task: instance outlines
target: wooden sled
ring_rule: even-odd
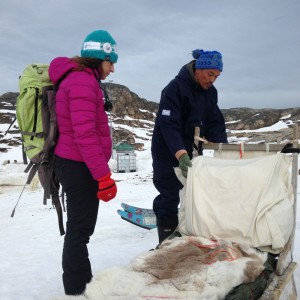
[[[296,123],[293,128],[293,141],[291,147],[291,151],[285,151],[291,155],[292,155],[292,171],[291,178],[294,191],[294,212],[293,229],[290,237],[282,252],[279,254],[277,263],[276,270],[270,277],[268,281],[268,285],[262,296],[258,299],[265,300],[297,300],[297,294],[294,276],[294,272],[297,266],[297,263],[293,261],[293,255],[296,223],[297,201],[297,188],[298,166],[298,154],[299,150],[298,137],[298,127]],[[203,150],[214,150],[214,156],[217,157],[235,159],[244,159],[257,157],[281,152],[283,145],[275,144],[223,144],[207,143],[203,142]],[[199,135],[196,128],[195,134],[195,138]],[[296,151],[292,151],[294,148]]]

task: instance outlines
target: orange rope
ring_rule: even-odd
[[[218,254],[222,253],[226,253],[227,257],[223,258],[222,261],[232,261],[237,259],[238,253],[236,249],[232,247],[228,246],[225,246],[225,249],[218,249],[209,253],[207,257],[203,259],[200,259],[200,261],[204,264],[210,265],[218,261],[216,258]],[[208,249],[206,248],[213,249],[220,245],[216,242],[218,241],[212,241],[216,243],[213,244],[205,245],[197,243],[191,240],[191,238],[189,238],[189,243],[190,243],[199,248]]]
[[[202,245],[204,244],[199,244],[191,240],[191,237],[189,237],[189,243],[193,244],[194,245],[199,248],[212,248],[212,249],[219,245],[216,240],[212,240],[213,243],[214,241],[214,244]]]
[[[240,159],[244,158],[243,157],[243,146],[242,148],[243,144],[241,142],[240,144]]]
[[[173,297],[169,296],[142,296],[142,298],[146,298],[150,299],[148,298],[157,299],[182,299],[180,298],[175,297],[177,298],[175,298],[172,296]]]

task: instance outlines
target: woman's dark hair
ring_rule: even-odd
[[[101,65],[103,61],[103,60],[96,58],[83,57],[75,56],[77,57],[73,57],[71,60],[77,63],[78,66],[74,69],[80,71],[87,67],[92,69],[96,69],[99,70],[99,68]]]

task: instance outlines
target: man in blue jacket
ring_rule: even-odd
[[[194,60],[183,66],[176,77],[163,89],[160,102],[152,139],[153,179],[153,183],[160,194],[153,200],[153,208],[156,215],[159,241],[160,243],[171,234],[174,232],[178,224],[178,219],[179,191],[183,186],[177,178],[174,171],[174,167],[180,167],[184,176],[187,176],[188,167],[191,167],[191,161],[194,141],[195,127],[200,127],[200,131],[201,137],[205,137],[208,141],[218,143],[227,143],[227,138],[224,118],[218,106],[218,98],[217,91],[213,84],[223,70],[222,54],[216,51],[205,51],[197,49],[192,52]]]

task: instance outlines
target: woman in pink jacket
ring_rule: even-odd
[[[117,190],[115,182],[112,178],[108,162],[111,156],[112,142],[105,106],[104,93],[100,86],[100,81],[105,79],[114,69],[114,65],[117,61],[118,57],[115,41],[107,31],[98,30],[89,34],[84,41],[81,51],[81,57],[68,58],[64,57],[57,57],[50,63],[49,75],[54,84],[60,84],[56,97],[56,108],[59,136],[55,152],[56,156],[55,169],[56,174],[62,186],[67,198],[67,220],[62,259],[64,289],[67,295],[77,295],[83,293],[87,284],[92,278],[92,273],[87,246],[90,236],[93,234],[97,219],[99,200],[109,201],[116,196]]]

